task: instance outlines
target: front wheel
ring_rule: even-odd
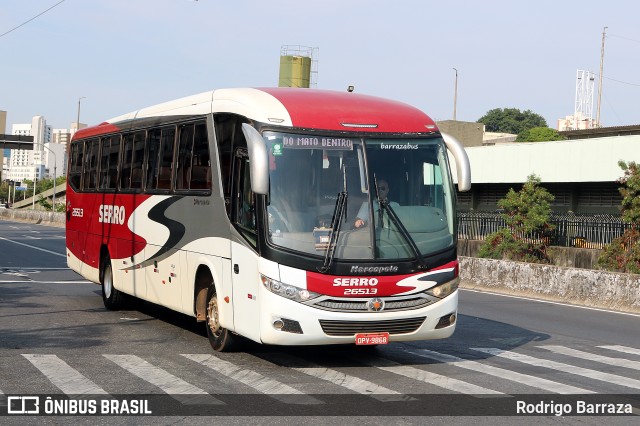
[[[123,306],[125,299],[125,294],[114,288],[113,281],[113,273],[110,259],[106,258],[103,263],[104,264],[101,276],[102,276],[101,282],[102,286],[102,297],[104,305],[108,310],[118,310]]]
[[[231,332],[220,325],[219,318],[219,311],[218,300],[213,283],[207,293],[206,318],[206,323],[207,335],[212,348],[216,351],[221,352],[225,352],[233,350],[237,345],[238,337]]]

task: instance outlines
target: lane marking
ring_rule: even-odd
[[[384,402],[399,401],[411,401],[416,399],[409,396],[376,384],[372,382],[331,369],[323,367],[319,365],[291,355],[285,354],[277,354],[278,363],[284,363],[287,367],[299,372],[331,383],[348,389],[359,394],[365,395]],[[307,367],[296,367],[296,365],[307,365]]]
[[[638,370],[640,370],[640,361],[635,361],[621,358],[617,358],[588,353],[582,351],[561,346],[548,345],[538,346],[539,347],[560,354],[596,362]]]
[[[606,349],[625,353],[637,355],[640,355],[640,349],[633,348],[619,345],[611,345],[607,346],[598,346],[598,347]]]
[[[88,394],[107,394],[107,392],[62,360],[55,355],[41,354],[21,354],[39,370],[57,387],[67,395]]]
[[[31,248],[37,250],[41,251],[58,256],[66,258],[66,254],[62,254],[38,247],[23,243],[15,241],[2,237],[0,237],[0,240],[2,240],[13,243],[19,245]]]
[[[424,349],[419,350],[408,350],[409,353],[422,357],[428,358],[462,368],[482,373],[551,392],[561,394],[589,394],[595,392],[572,386],[534,376],[529,375],[461,358],[452,355],[444,354]]]
[[[378,369],[427,383],[427,384],[450,390],[459,393],[467,394],[480,397],[484,395],[505,395],[504,393],[489,389],[453,378],[441,375],[417,368],[404,365],[388,359],[379,357],[371,357],[364,359],[352,357],[352,359]]]
[[[236,365],[210,354],[180,354],[187,358],[211,369],[232,379],[240,382],[262,393],[286,403],[299,404],[324,404],[324,402],[305,394],[305,393],[276,380],[268,378],[254,371]]]
[[[509,351],[505,351],[495,348],[470,348],[473,350],[484,352],[489,354],[524,363],[538,367],[542,367],[567,373],[581,376],[617,385],[636,389],[640,389],[640,380],[637,380],[621,376],[566,364],[562,363],[533,357]]]
[[[534,302],[551,304],[581,309],[591,310],[596,311],[614,314],[618,314],[640,318],[640,314],[618,311],[610,310],[599,308],[571,304],[553,301],[525,297],[499,293],[489,291],[464,288],[459,288],[459,290],[467,291],[472,292],[483,294],[489,294],[494,296],[498,296],[517,299],[530,301]]]
[[[135,355],[114,355],[104,354],[103,356],[140,378],[156,386],[180,402],[186,405],[206,404],[211,405],[215,405],[223,404],[225,403],[215,398],[203,390],[173,375],[162,369],[151,364]]]

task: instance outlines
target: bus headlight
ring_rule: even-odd
[[[454,291],[458,289],[460,279],[461,278],[457,277],[452,280],[442,284],[435,286],[425,292],[430,295],[441,299],[446,297],[453,293]]]
[[[261,274],[260,276],[263,285],[266,289],[275,294],[300,303],[320,296],[320,294],[313,292],[294,286],[282,283],[282,282],[272,279]]]

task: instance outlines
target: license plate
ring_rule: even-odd
[[[377,345],[388,344],[389,340],[389,335],[388,331],[383,333],[364,333],[355,335],[355,345]]]

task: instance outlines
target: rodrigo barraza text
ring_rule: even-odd
[[[560,416],[569,415],[581,415],[604,414],[610,415],[615,414],[633,414],[632,408],[631,404],[617,403],[599,403],[577,400],[570,403],[556,403],[552,400],[548,402],[542,401],[535,403],[529,403],[525,401],[518,400],[516,404],[516,414],[548,415]]]

